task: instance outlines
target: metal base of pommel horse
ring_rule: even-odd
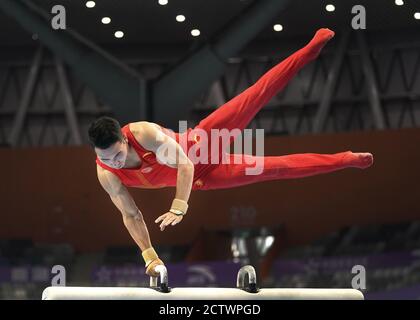
[[[162,266],[157,266],[155,270],[159,273],[160,282],[158,286],[158,277],[150,277],[150,288],[119,287],[49,287],[44,290],[42,296],[42,300],[363,300],[364,296],[360,291],[353,289],[320,289],[270,288],[262,289],[257,287],[255,270],[252,266],[248,265],[243,267],[238,271],[236,288],[218,288],[192,287],[170,288],[168,284],[168,275],[166,267]],[[249,281],[246,283],[246,277]]]

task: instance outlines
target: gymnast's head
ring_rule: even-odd
[[[100,161],[108,166],[116,169],[120,169],[124,167],[127,158],[128,148],[127,138],[122,133],[119,122],[113,118],[104,116],[97,119],[91,123],[88,132],[90,142],[94,149]]]

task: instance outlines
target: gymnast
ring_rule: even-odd
[[[109,117],[102,117],[94,121],[89,128],[89,138],[96,154],[97,174],[100,183],[122,215],[123,221],[129,233],[139,247],[145,262],[146,274],[157,277],[154,267],[164,264],[154,249],[142,214],[126,187],[150,188],[176,187],[176,194],[169,211],[158,217],[155,221],[162,231],[169,226],[173,226],[181,222],[188,209],[188,201],[192,190],[210,190],[237,187],[264,181],[299,178],[332,172],[350,167],[364,169],[372,165],[374,157],[369,153],[354,153],[350,151],[333,154],[321,154],[309,153],[278,156],[258,156],[228,153],[218,147],[214,148],[215,142],[201,140],[201,133],[206,131],[210,137],[212,129],[244,130],[263,106],[284,87],[301,68],[318,57],[321,50],[335,33],[328,29],[320,29],[308,44],[275,66],[261,77],[256,83],[231,100],[218,108],[196,126],[182,133],[171,134],[170,130],[151,122],[143,121],[128,124],[121,128],[117,120]],[[217,156],[219,160],[233,160],[228,161],[193,163],[188,155],[188,151],[199,143],[209,143],[211,152],[209,156],[214,154],[214,150],[218,152]],[[245,174],[250,162],[265,161],[261,174]],[[176,149],[176,156],[169,156],[168,152],[158,152],[163,145]],[[186,147],[181,146],[180,140],[188,135]],[[236,136],[231,136],[228,141],[233,142]]]

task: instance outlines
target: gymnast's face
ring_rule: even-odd
[[[106,149],[95,148],[95,151],[98,157],[101,162],[108,166],[116,169],[120,169],[124,167],[127,158],[128,152],[128,147],[127,138],[124,136],[122,141],[118,141]]]

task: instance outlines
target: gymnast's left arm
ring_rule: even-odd
[[[152,123],[148,123],[142,126],[142,131],[139,135],[142,139],[141,144],[147,149],[154,152],[159,162],[166,165],[177,169],[177,182],[175,199],[172,202],[170,210],[156,219],[155,224],[160,222],[160,228],[162,232],[167,226],[171,225],[173,226],[181,222],[188,209],[188,202],[191,192],[194,174],[194,166],[192,162],[187,156],[179,144],[171,137],[163,133],[158,125]]]

